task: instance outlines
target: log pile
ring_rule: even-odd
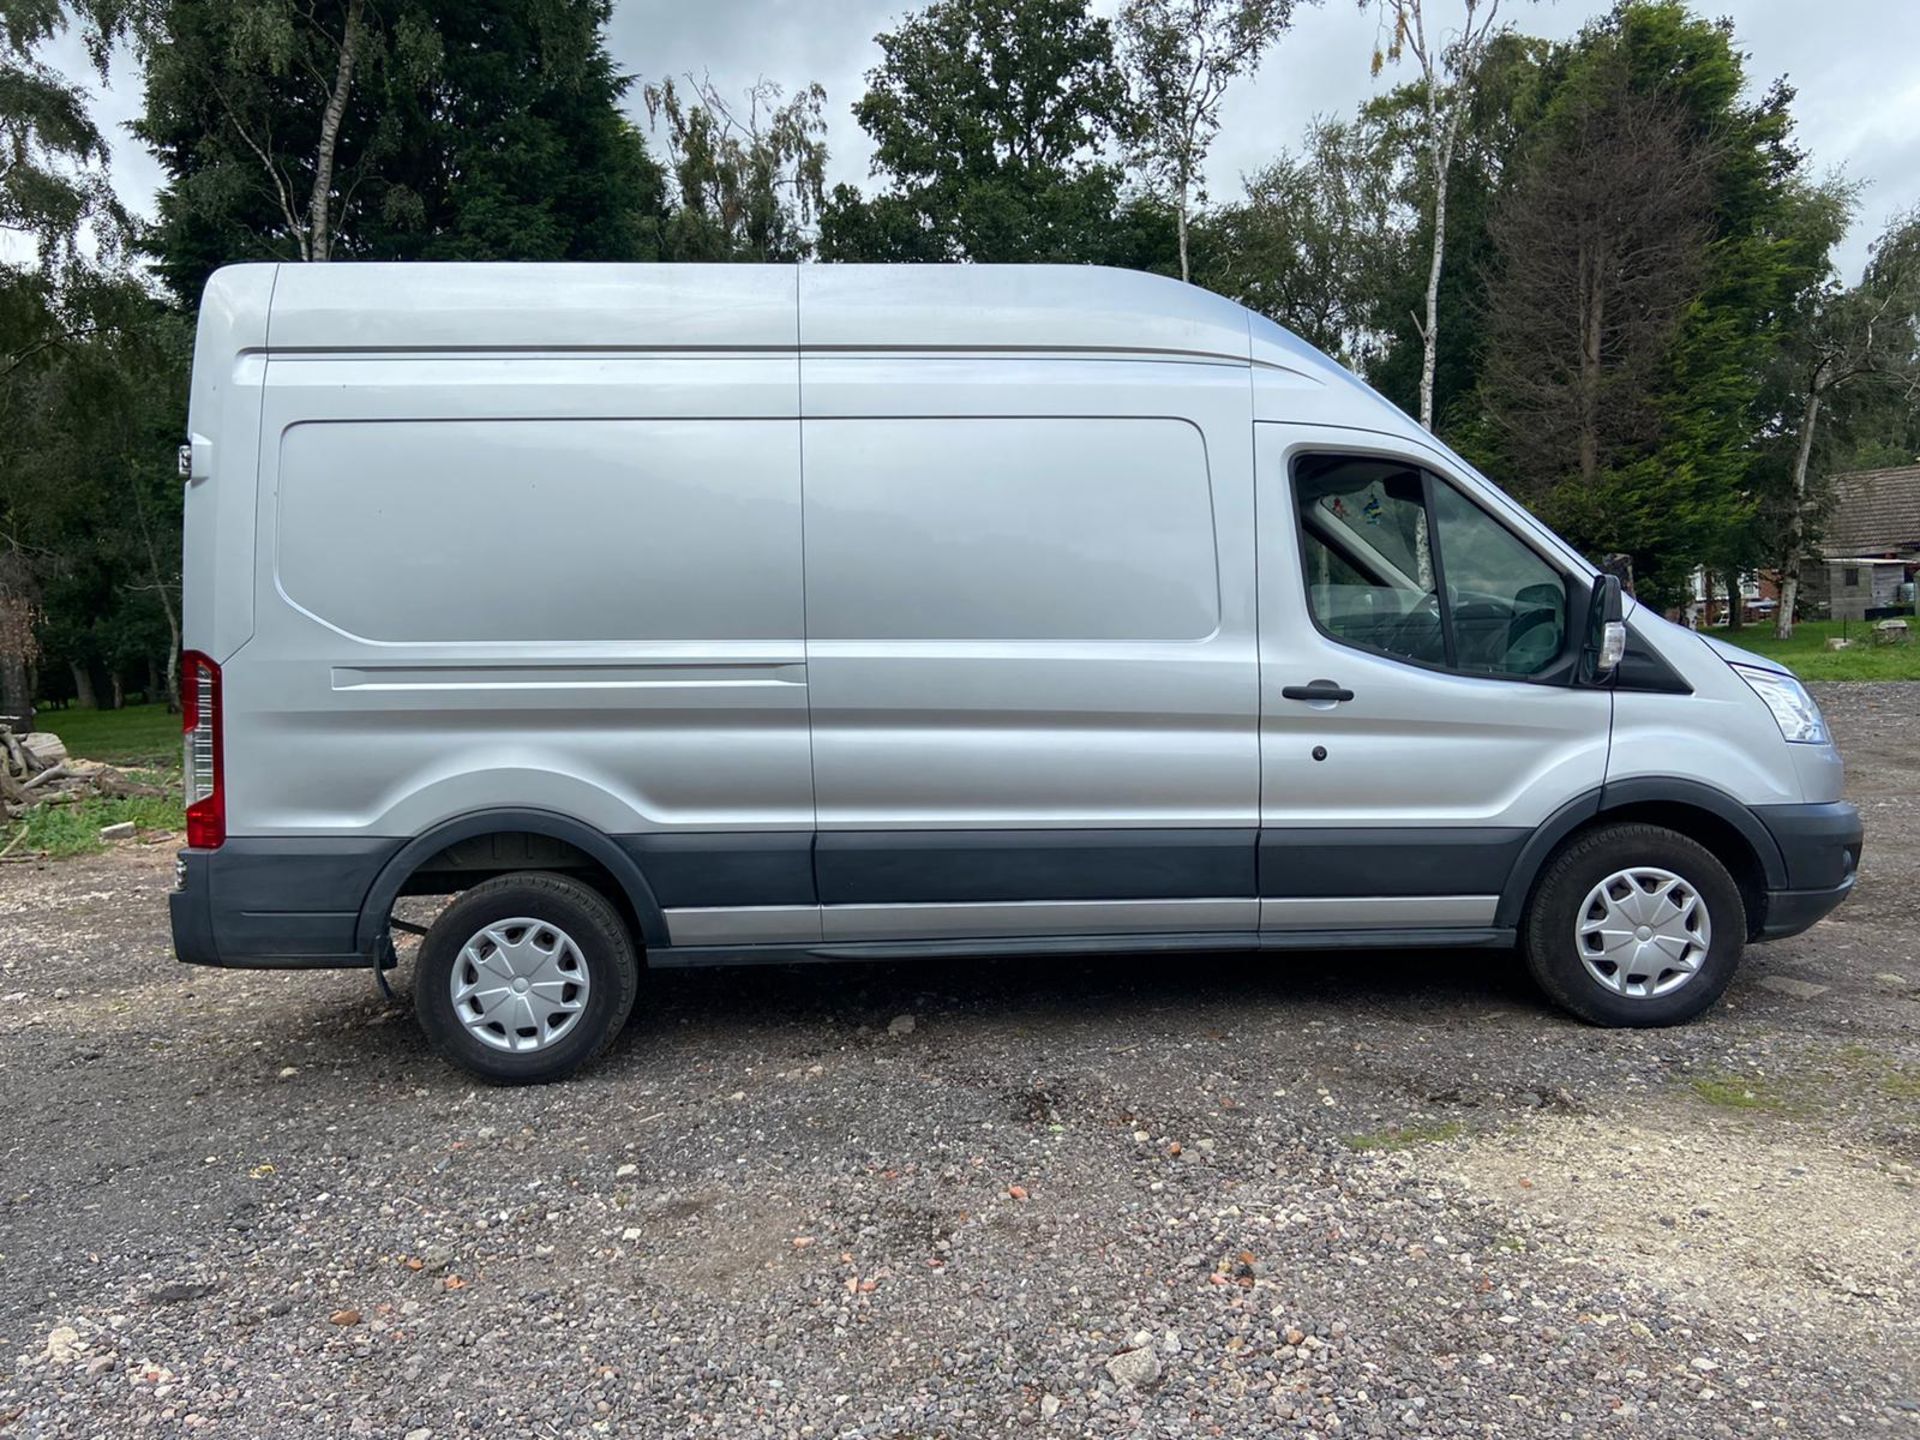
[[[0,725],[0,819],[15,821],[37,806],[73,804],[88,798],[113,798],[164,793],[157,787],[133,780],[110,765],[70,757],[57,736],[39,731],[17,736],[11,729]]]

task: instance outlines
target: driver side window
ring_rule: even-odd
[[[1434,580],[1431,536],[1420,470],[1389,462],[1352,458],[1303,460],[1296,474],[1296,493],[1310,603],[1319,626],[1335,639],[1388,655],[1435,665],[1448,663]]]
[[[1413,465],[1371,457],[1314,455],[1296,462],[1294,488],[1309,606],[1318,627],[1335,641],[1400,659],[1474,675],[1514,678],[1537,676],[1561,657],[1567,634],[1566,586],[1561,573],[1449,484]]]

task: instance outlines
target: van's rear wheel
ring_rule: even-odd
[[[436,1051],[471,1072],[496,1083],[525,1084],[565,1078],[598,1055],[619,1031],[634,1004],[639,965],[624,921],[602,895],[577,880],[551,873],[525,872],[492,878],[461,894],[442,912],[423,940],[414,970],[415,1013]]]
[[[1551,861],[1534,892],[1523,930],[1526,961],[1539,986],[1560,1005],[1592,1023],[1621,1027],[1654,1027],[1686,1022],[1710,1007],[1730,984],[1745,942],[1746,918],[1740,890],[1723,864],[1697,842],[1672,830],[1642,822],[1602,826],[1577,838]]]

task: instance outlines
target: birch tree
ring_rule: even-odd
[[[146,64],[145,109],[135,129],[166,173],[149,242],[158,272],[183,303],[194,302],[213,268],[240,260],[654,259],[663,212],[660,173],[621,101],[629,86],[605,47],[608,0],[258,0],[147,0],[133,38]]]
[[[1448,180],[1465,116],[1491,41],[1498,34],[1497,19],[1501,0],[1461,0],[1464,10],[1460,26],[1446,30],[1428,20],[1436,0],[1360,0],[1361,9],[1376,9],[1382,31],[1372,59],[1372,71],[1377,77],[1386,65],[1410,57],[1419,72],[1424,112],[1423,132],[1418,142],[1432,192],[1432,234],[1423,317],[1415,317],[1423,348],[1419,395],[1419,419],[1424,428],[1433,429],[1433,403],[1440,323],[1439,299],[1447,225]]]
[[[1120,13],[1120,55],[1129,86],[1135,132],[1127,139],[1130,156],[1154,187],[1171,197],[1175,208],[1181,280],[1190,280],[1189,221],[1201,182],[1205,158],[1220,127],[1220,110],[1232,80],[1256,72],[1264,53],[1289,26],[1295,0],[1129,0]]]
[[[707,80],[686,77],[691,94],[683,94],[671,77],[643,87],[642,100],[652,126],[664,129],[676,206],[665,227],[667,258],[683,261],[785,262],[812,254],[812,228],[825,203],[826,128],[824,87],[813,82],[787,97],[778,83],[762,77],[744,91],[744,105],[732,104]]]

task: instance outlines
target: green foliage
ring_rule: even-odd
[[[1394,1126],[1382,1131],[1361,1133],[1343,1136],[1341,1143],[1355,1152],[1392,1152],[1410,1149],[1423,1144],[1442,1143],[1456,1139],[1466,1133],[1466,1126],[1460,1121],[1418,1121]]]
[[[0,224],[31,241],[32,259],[0,263],[0,713],[25,711],[30,666],[40,655],[47,619],[117,657],[161,658],[169,649],[166,604],[157,588],[177,570],[178,516],[147,461],[171,458],[171,433],[154,448],[154,420],[185,374],[179,331],[120,259],[129,224],[105,181],[106,145],[88,117],[82,92],[40,60],[38,50],[65,31],[69,18],[61,5],[36,2],[5,6],[0,55],[0,133],[10,161],[0,177]],[[91,27],[83,37],[99,56],[102,32]],[[113,581],[93,584],[109,562],[120,567]]]
[[[782,87],[763,78],[747,90],[745,114],[738,114],[707,82],[694,82],[695,100],[686,102],[672,78],[644,88],[644,103],[655,126],[665,124],[676,202],[664,229],[663,258],[691,261],[790,261],[808,256],[814,247],[808,229],[825,205],[825,90],[816,82],[782,103]]]
[[[164,0],[136,29],[146,68],[146,111],[136,128],[168,173],[150,246],[159,272],[180,299],[191,302],[217,265],[243,259],[604,260],[653,258],[665,217],[662,175],[618,105],[630,82],[616,72],[602,40],[607,0],[472,0],[429,4],[422,0],[328,0],[295,8],[279,0]],[[338,129],[329,142],[329,107],[339,93]],[[327,224],[315,224],[324,198]]]
[[[1796,591],[1800,564],[1814,552],[1831,496],[1826,478],[1837,470],[1865,467],[1876,453],[1887,463],[1908,463],[1920,424],[1920,232],[1920,209],[1898,217],[1876,242],[1862,280],[1849,288],[1830,275],[1803,294],[1787,318],[1782,341],[1766,380],[1775,423],[1753,466],[1757,522],[1735,538],[1748,557],[1769,563],[1783,574],[1783,590]],[[1823,233],[1837,238],[1851,212],[1850,196],[1829,186],[1824,193],[1832,218]],[[1835,464],[1835,456],[1850,452],[1848,463]],[[1819,474],[1813,469],[1815,455],[1823,462]]]
[[[107,143],[88,113],[85,91],[38,58],[37,50],[66,30],[68,16],[58,0],[7,0],[0,15],[0,151],[6,158],[0,169],[0,229],[30,239],[41,271],[50,272],[76,261],[81,233],[89,233],[106,256],[116,252],[130,222],[106,179]],[[5,266],[11,282],[25,278],[21,266]]]
[[[1539,452],[1514,445],[1512,426],[1484,425],[1466,439],[1493,475],[1518,493],[1536,496],[1546,518],[1591,553],[1620,549],[1632,555],[1643,598],[1665,604],[1676,597],[1691,566],[1714,558],[1719,540],[1750,522],[1753,440],[1767,420],[1763,377],[1799,297],[1822,278],[1826,251],[1797,181],[1801,157],[1790,142],[1790,91],[1777,84],[1756,100],[1744,99],[1745,73],[1728,26],[1699,20],[1676,0],[1623,0],[1612,13],[1542,59],[1536,114],[1521,113],[1531,173],[1553,179],[1578,152],[1600,166],[1590,147],[1614,142],[1621,156],[1649,153],[1649,134],[1670,130],[1681,152],[1668,166],[1675,184],[1705,182],[1697,224],[1677,213],[1666,223],[1698,230],[1689,251],[1665,255],[1655,279],[1689,275],[1688,294],[1657,299],[1672,310],[1667,334],[1655,336],[1643,325],[1631,350],[1601,364],[1607,407],[1633,422],[1601,429],[1601,457],[1542,473]],[[1483,370],[1477,394],[1481,416],[1513,415],[1526,401],[1514,387],[1534,367],[1522,362]],[[1545,310],[1508,326],[1509,335],[1538,338],[1541,325],[1577,335],[1583,295],[1566,286],[1562,315]],[[1544,230],[1552,221],[1539,207],[1551,189],[1528,195],[1509,182],[1505,202]],[[1528,247],[1512,247],[1488,277],[1492,305],[1512,296],[1502,269],[1522,262]],[[1569,403],[1591,404],[1592,387],[1569,387]],[[1648,182],[1646,199],[1672,187]],[[1595,117],[1618,117],[1596,130]]]
[[[1355,369],[1366,369],[1379,351],[1379,337],[1373,325],[1380,294],[1410,270],[1409,236],[1398,215],[1393,181],[1396,158],[1379,125],[1320,121],[1311,128],[1300,156],[1284,155],[1247,179],[1247,197],[1204,216],[1194,232],[1196,281],[1265,314]]]
[[[1731,1075],[1695,1077],[1689,1083],[1696,1096],[1709,1105],[1728,1109],[1776,1111],[1787,1108],[1787,1099],[1778,1084],[1760,1077],[1746,1077]]]
[[[173,624],[180,546],[179,484],[172,461],[183,415],[191,335],[187,320],[165,308],[131,275],[88,273],[72,277],[60,297],[62,337],[0,384],[0,502],[17,543],[34,557],[45,621],[42,638],[50,659],[140,675],[149,664],[165,674],[168,656],[179,647]]]
[[[1540,107],[1546,42],[1506,32],[1490,40],[1463,109],[1448,180],[1449,213],[1439,297],[1442,324],[1436,346],[1435,411],[1437,432],[1458,442],[1475,422],[1490,273],[1496,263],[1490,222],[1496,201]],[[1368,136],[1375,184],[1390,194],[1389,222],[1376,245],[1382,256],[1367,297],[1366,324],[1378,337],[1365,372],[1369,382],[1409,414],[1416,415],[1424,343],[1419,329],[1433,235],[1433,181],[1429,167],[1413,162],[1418,130],[1425,121],[1424,86],[1410,83],[1362,107],[1353,124]]]
[[[102,827],[130,821],[142,832],[156,831],[179,832],[185,825],[181,798],[163,795],[105,799],[89,799],[69,804],[47,804],[34,807],[19,821],[0,825],[0,851],[12,846],[11,854],[40,853],[57,859],[99,852],[107,847],[98,836]]]
[[[1128,0],[1120,12],[1121,56],[1128,83],[1131,122],[1125,137],[1130,158],[1155,196],[1170,197],[1175,211],[1181,279],[1189,278],[1188,220],[1193,201],[1201,199],[1202,166],[1219,128],[1221,107],[1232,80],[1256,70],[1264,52],[1282,35],[1290,20],[1294,0]]]
[[[848,185],[836,186],[823,217],[821,247],[825,258],[878,260],[1101,261],[1112,253],[1121,176],[1105,152],[1127,127],[1126,92],[1116,65],[1110,24],[1089,14],[1086,0],[937,0],[877,39],[883,55],[853,113],[874,142],[874,170],[889,186],[868,200]]]

